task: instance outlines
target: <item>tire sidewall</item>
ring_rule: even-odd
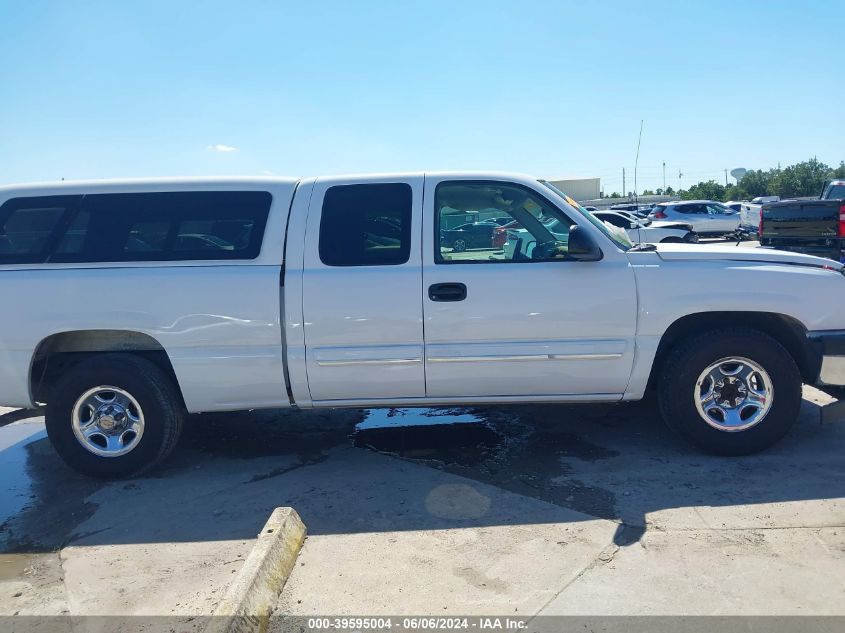
[[[763,334],[750,331],[746,334],[717,332],[698,339],[685,349],[678,363],[668,363],[662,378],[661,407],[666,422],[696,444],[711,452],[729,455],[749,454],[767,448],[786,434],[798,416],[801,402],[801,376],[793,359],[777,341]],[[757,363],[767,372],[772,382],[772,399],[770,409],[759,423],[743,431],[723,431],[712,427],[701,417],[695,405],[695,386],[699,376],[712,363],[727,357],[744,357]]]
[[[91,476],[113,478],[131,476],[157,461],[166,441],[166,428],[169,412],[161,392],[154,383],[144,378],[138,370],[137,363],[122,364],[113,360],[100,363],[88,361],[75,368],[57,384],[51,395],[46,412],[46,426],[48,435],[55,449],[68,464],[75,469]],[[90,452],[79,441],[73,432],[72,419],[73,409],[79,397],[86,391],[101,385],[121,388],[131,394],[137,401],[144,415],[144,431],[138,445],[128,453],[117,457],[103,457]]]

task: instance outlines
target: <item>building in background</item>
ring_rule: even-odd
[[[578,202],[597,199],[600,197],[600,178],[568,178],[566,179],[548,179],[549,182]]]

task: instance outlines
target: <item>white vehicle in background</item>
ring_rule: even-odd
[[[662,221],[669,220],[689,223],[700,236],[721,236],[735,231],[740,225],[740,214],[719,202],[708,200],[691,200],[660,203],[654,206],[647,218],[653,221],[658,220]]]
[[[698,235],[692,230],[690,223],[676,222],[653,222],[647,219],[641,219],[625,212],[605,211],[597,211],[592,214],[600,220],[625,231],[632,243],[694,243],[698,242]]]
[[[748,203],[743,203],[740,212],[740,226],[757,229],[760,223],[762,207],[762,204]]]
[[[760,224],[763,205],[780,201],[780,196],[760,196],[752,199],[751,202],[745,202],[741,203],[740,216],[740,225],[749,228],[758,229]]]

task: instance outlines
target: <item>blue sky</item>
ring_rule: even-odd
[[[841,36],[841,1],[698,2],[426,1],[421,2],[99,1],[77,2],[0,0],[0,183],[54,179],[194,175],[294,175],[401,170],[488,169],[520,171],[543,176],[600,176],[606,191],[621,190],[621,169],[627,166],[631,183],[640,119],[645,120],[638,178],[639,188],[662,186],[662,161],[667,163],[667,184],[688,186],[708,177],[723,180],[725,167],[766,168],[814,157],[834,165],[845,158],[845,41]]]

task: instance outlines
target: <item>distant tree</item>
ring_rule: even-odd
[[[834,169],[831,177],[834,178],[841,179],[845,178],[845,161],[841,161],[839,167]]]
[[[651,196],[655,195],[655,192],[651,191],[652,190],[644,189],[641,195],[646,196]]]
[[[664,195],[664,192],[662,188],[657,188],[655,191],[655,195],[661,196],[659,195]]]
[[[607,197],[614,198],[619,198],[622,196],[617,192],[613,192]]]
[[[675,192],[671,186],[668,186],[663,194],[669,196],[674,196],[675,194]]]
[[[809,160],[789,166],[777,172],[772,179],[767,190],[770,195],[777,195],[782,198],[793,197],[811,196],[816,195],[820,192],[825,181],[831,177],[833,170],[827,165],[814,158]]]
[[[723,201],[734,200],[749,200],[751,197],[747,190],[741,184],[733,185],[727,188],[724,194]]]
[[[725,187],[714,180],[710,180],[706,182],[701,182],[690,187],[687,191],[682,194],[682,199],[696,199],[719,200],[724,199]]]
[[[748,194],[749,199],[755,197],[767,195],[770,183],[776,170],[770,170],[766,171],[758,170],[749,170],[742,178],[739,183]]]

